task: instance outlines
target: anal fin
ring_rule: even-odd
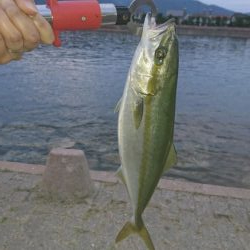
[[[123,174],[122,167],[121,165],[120,168],[117,170],[116,175],[122,182],[122,183],[126,185],[125,178]]]
[[[176,150],[174,146],[174,144],[172,144],[167,158],[163,171],[163,173],[161,174],[163,174],[167,171],[174,165],[176,165],[177,161],[177,155]]]

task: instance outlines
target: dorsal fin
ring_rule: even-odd
[[[120,109],[122,101],[123,98],[121,97],[117,103],[115,109],[114,108],[114,113],[116,113],[120,111]]]

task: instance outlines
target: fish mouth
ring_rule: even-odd
[[[155,17],[152,17],[151,14],[148,13],[145,18],[144,26],[143,30],[150,33],[150,38],[154,38],[160,36],[166,32],[170,27],[173,27],[175,31],[175,20],[176,19],[172,18],[168,20],[162,24],[158,25],[156,23]]]
[[[172,18],[170,19],[164,23],[159,25],[155,27],[155,30],[159,31],[160,34],[165,32],[169,27],[173,27],[174,26],[175,28],[175,20],[176,19]]]

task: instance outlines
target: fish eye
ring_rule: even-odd
[[[166,58],[167,52],[167,48],[163,47],[160,47],[156,49],[155,54],[155,64],[159,66],[163,64],[164,60],[165,56]]]

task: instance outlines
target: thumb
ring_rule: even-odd
[[[33,16],[37,14],[38,12],[38,11],[34,2],[34,0],[15,0],[15,1],[18,6],[25,14],[29,16]]]

